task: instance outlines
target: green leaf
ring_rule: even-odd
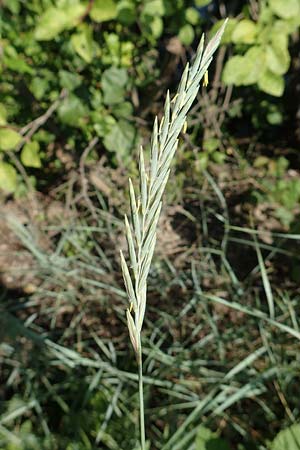
[[[162,18],[158,16],[154,16],[149,24],[150,29],[153,36],[153,37],[158,38],[162,35],[163,29],[163,22]]]
[[[199,19],[200,19],[199,13],[195,8],[191,7],[190,7],[186,9],[185,15],[187,22],[188,22],[192,25],[196,25],[199,23]]]
[[[275,38],[273,38],[271,45],[268,45],[266,51],[267,64],[269,69],[276,74],[281,75],[287,72],[290,64],[290,56],[288,48],[288,40],[285,35],[279,35]]]
[[[94,43],[92,33],[92,28],[88,26],[84,26],[79,33],[73,34],[71,37],[71,42],[73,47],[76,52],[85,62],[89,63],[93,60],[94,52]]]
[[[270,446],[271,450],[299,450],[300,446],[300,424],[295,424],[279,432],[275,438]]]
[[[17,173],[14,167],[10,164],[0,161],[0,188],[5,191],[9,193],[13,193],[16,190],[17,186]]]
[[[18,144],[21,140],[22,138],[19,133],[11,129],[7,128],[2,128],[4,129],[0,129],[0,150],[13,150]]]
[[[253,46],[246,52],[244,56],[236,55],[229,59],[226,64],[223,71],[223,80],[225,84],[233,84],[238,86],[243,85],[250,85],[256,83],[259,79],[265,67],[265,53],[262,47],[258,46]]]
[[[289,34],[291,34],[298,30],[298,29],[300,26],[300,13],[295,16],[294,16],[287,20],[288,24]]]
[[[146,2],[145,2],[142,13],[143,15],[154,16],[163,16],[165,13],[165,8],[163,0],[151,0]]]
[[[196,165],[198,169],[203,170],[207,168],[209,160],[208,153],[200,153],[197,159]]]
[[[115,105],[113,108],[113,114],[117,117],[122,118],[126,118],[130,117],[133,113],[133,107],[131,103],[127,101],[124,101],[120,103]]]
[[[283,118],[281,113],[279,112],[271,112],[266,115],[267,120],[270,125],[279,125],[283,122]]]
[[[126,41],[121,43],[121,58],[120,63],[122,67],[131,67],[134,53],[134,49],[135,47],[133,43],[129,41]]]
[[[94,129],[96,132],[98,136],[103,137],[110,133],[111,130],[116,123],[116,119],[111,115],[100,113],[99,115],[96,111],[92,116],[95,120]]]
[[[90,12],[90,16],[94,21],[99,22],[103,22],[112,20],[116,18],[118,13],[117,9],[117,5],[115,1],[113,0],[95,0],[95,1]]]
[[[25,73],[32,74],[35,72],[34,71],[30,65],[26,62],[23,55],[19,55],[15,48],[11,45],[6,45],[4,48],[4,54],[3,61],[6,67],[16,72],[21,73]]]
[[[227,84],[242,85],[244,79],[247,75],[247,71],[243,63],[244,62],[243,57],[239,55],[236,55],[232,57],[227,61],[223,70],[222,78],[224,83]]]
[[[285,35],[288,39],[288,35],[293,33],[297,27],[300,23],[300,18],[298,18],[299,23],[296,25],[297,20],[294,20],[294,18],[291,19],[285,20],[277,20],[272,24],[272,28],[271,37],[272,41],[276,40],[277,37],[281,35]]]
[[[258,85],[260,89],[268,94],[278,97],[282,96],[284,91],[284,81],[283,77],[272,72],[270,70],[266,69],[261,75],[258,81]]]
[[[109,132],[105,135],[104,140],[104,144],[107,149],[113,152],[115,152],[120,159],[124,158],[129,156],[129,151],[133,148],[136,134],[135,129],[128,121],[121,119],[112,126]]]
[[[285,175],[290,163],[288,159],[282,156],[281,156],[277,159],[276,164],[276,172],[274,176],[283,178]],[[298,178],[297,181],[298,182],[299,182]],[[291,179],[290,181],[292,181]]]
[[[274,125],[278,125],[282,123],[283,121],[283,115],[278,106],[273,104],[274,105],[270,105],[269,111],[267,113],[266,117],[269,124]]]
[[[33,74],[34,70],[20,57],[12,58],[14,57],[9,57],[5,56],[4,58],[4,62],[5,66],[11,70],[12,70],[19,73],[24,73]]]
[[[36,28],[34,35],[37,40],[50,40],[57,36],[58,34],[66,28],[67,24],[67,18],[66,13],[62,10],[53,7],[49,9],[42,15]]]
[[[272,11],[269,6],[267,2],[260,2],[259,20],[259,24],[264,26],[262,27],[264,27],[273,22],[274,22],[273,12]]]
[[[4,7],[8,8],[13,14],[19,14],[20,8],[21,8],[21,4],[20,4],[19,0],[4,0]]]
[[[205,139],[203,143],[203,148],[206,152],[210,153],[214,151],[220,147],[220,140],[216,138],[207,138],[209,139]]]
[[[122,0],[118,3],[117,7],[118,15],[118,21],[123,24],[125,25],[129,25],[133,24],[136,20],[137,13],[136,8],[134,3],[129,0]]]
[[[206,6],[210,3],[211,3],[212,0],[195,0],[195,5],[198,7],[202,7]]]
[[[179,38],[183,45],[190,45],[193,41],[195,36],[193,27],[189,24],[185,24],[182,28],[181,26],[178,36]]]
[[[21,160],[24,166],[28,167],[39,168],[42,166],[40,157],[39,152],[39,143],[35,141],[33,141],[25,144],[21,152]]]
[[[214,433],[210,430],[204,426],[200,426],[197,435],[195,445],[196,443],[195,450],[230,450],[229,444],[224,440],[218,437],[216,433]]]
[[[86,9],[84,5],[79,3],[75,3],[72,5],[68,5],[63,8],[52,7],[45,11],[40,18],[39,22],[35,30],[34,35],[37,40],[45,41],[50,40],[54,38],[60,33],[64,30],[74,27],[78,22],[78,21],[83,15]]]
[[[245,19],[239,22],[238,22],[232,34],[232,40],[234,43],[251,44],[255,42],[255,40],[257,33],[257,28],[256,23],[252,21],[247,19]]]
[[[259,156],[255,158],[253,165],[256,168],[260,168],[268,165],[270,160],[268,157],[264,156]]]
[[[163,20],[162,17],[166,14],[166,10],[165,5],[163,0],[151,0],[144,3],[143,9],[141,15],[141,20],[144,34],[151,40],[152,38],[158,39],[162,35],[164,28]]]
[[[250,85],[258,82],[260,76],[265,69],[266,61],[266,57],[264,49],[260,46],[253,46],[247,51],[243,57],[243,63],[245,67],[245,75],[242,84],[245,85]]]
[[[151,8],[150,7],[149,11],[147,7],[146,12],[144,10],[141,15],[141,23],[143,31],[144,34],[151,40],[156,39],[160,37],[162,33],[164,28],[162,16],[159,9]],[[147,6],[149,6],[148,3]]]
[[[35,97],[35,98],[39,100],[42,99],[49,86],[49,84],[47,80],[44,78],[37,77],[33,78],[30,84],[30,90]]]
[[[82,80],[80,76],[76,73],[69,72],[65,70],[61,70],[58,72],[59,78],[60,87],[68,89],[68,91],[71,91],[75,89],[79,86],[81,85]]]
[[[60,118],[61,122],[67,125],[74,126],[76,127],[81,125],[81,119],[88,113],[84,105],[78,97],[72,94],[65,98],[58,109],[58,117]]]
[[[218,164],[223,164],[226,158],[226,156],[225,154],[220,152],[221,151],[216,151],[212,153],[211,157],[214,162]]]
[[[108,105],[113,105],[122,102],[124,99],[125,91],[125,87],[128,80],[127,70],[115,67],[111,67],[103,72],[101,79],[101,83],[104,96],[103,97],[104,103]]]
[[[269,3],[270,7],[275,14],[282,18],[287,19],[291,18],[300,14],[300,4],[298,0],[269,0]]]
[[[4,105],[0,103],[0,125],[5,125],[7,123],[6,120],[7,115],[7,111]]]

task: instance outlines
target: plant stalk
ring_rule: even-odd
[[[140,346],[138,356],[138,362],[139,384],[139,393],[140,415],[140,430],[141,446],[141,450],[146,450],[145,431],[144,409],[144,405],[143,386],[143,375],[142,358],[142,354],[141,343]]]

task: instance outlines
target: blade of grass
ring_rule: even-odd
[[[253,308],[251,309],[247,307],[243,306],[236,302],[230,302],[220,297],[203,293],[204,294],[200,294],[210,301],[221,304],[228,307],[244,313],[262,320],[273,326],[274,326],[300,340],[300,333],[292,328],[275,320],[271,319],[263,312]]]
[[[274,301],[271,287],[262,255],[258,242],[256,238],[256,235],[254,233],[253,238],[254,242],[258,260],[260,270],[264,288],[268,304],[269,310],[269,314],[271,319],[275,319],[275,312]]]

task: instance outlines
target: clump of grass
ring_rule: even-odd
[[[126,237],[128,246],[130,265],[128,265],[121,250],[121,264],[124,281],[130,305],[127,311],[127,320],[130,338],[137,358],[139,373],[140,425],[141,437],[141,446],[142,450],[146,449],[145,435],[143,389],[142,350],[141,334],[147,302],[147,280],[156,243],[156,233],[162,205],[162,197],[169,177],[171,164],[178,146],[178,138],[186,122],[187,115],[198,93],[201,81],[204,75],[204,84],[207,85],[207,71],[214,53],[219,45],[226,23],[226,21],[204,49],[204,36],[202,36],[194,61],[191,67],[187,64],[182,76],[177,93],[171,101],[168,91],[165,103],[163,116],[160,122],[155,117],[151,141],[150,163],[149,168],[145,165],[144,152],[141,147],[139,159],[139,189],[136,194],[131,179],[129,182],[131,221],[125,216]]]

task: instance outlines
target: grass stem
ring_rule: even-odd
[[[143,375],[142,356],[141,347],[140,345],[140,350],[138,358],[138,363],[139,383],[139,394],[140,414],[140,426],[141,446],[141,450],[146,450],[145,431],[144,409],[144,405],[143,386]]]

